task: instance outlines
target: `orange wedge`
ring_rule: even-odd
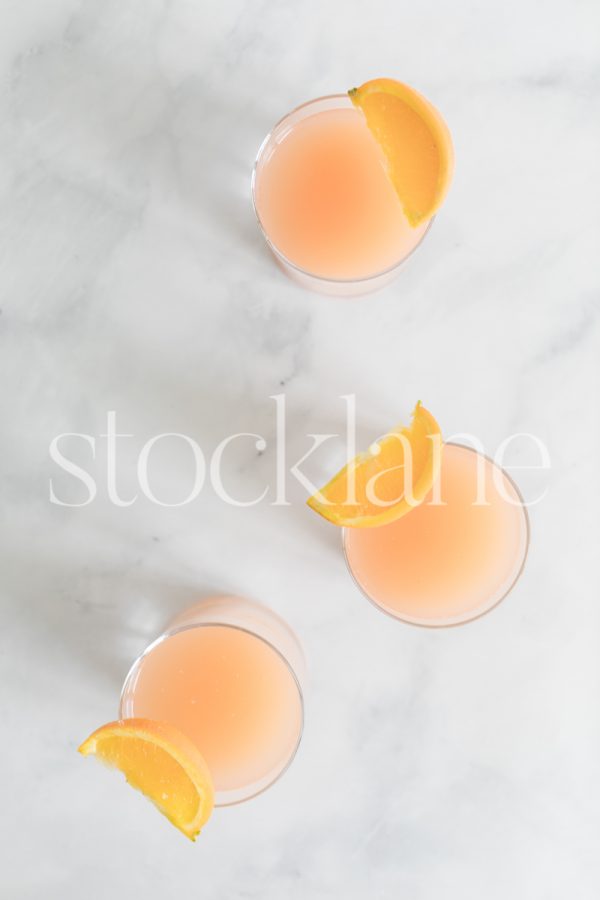
[[[368,451],[357,456],[336,474],[330,482],[307,500],[309,507],[337,526],[364,528],[384,525],[405,515],[424,500],[439,475],[442,443],[440,428],[434,418],[419,402],[413,411],[411,426],[395,428],[370,447]]]
[[[454,156],[450,133],[442,117],[430,102],[408,85],[392,79],[380,78],[368,82],[348,92],[353,104],[364,113],[368,126],[384,152],[388,165],[388,175],[396,190],[410,225],[414,227],[430,219],[440,207],[448,191],[453,172]]]
[[[210,773],[203,758],[192,742],[176,728],[165,723],[144,719],[128,719],[104,725],[87,738],[78,749],[85,756],[93,755],[110,767],[124,772],[127,782],[147,796],[172,823],[193,842],[211,814],[214,804],[214,792]]]

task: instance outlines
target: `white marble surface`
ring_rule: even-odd
[[[600,12],[595,2],[371,2],[293,3],[191,0],[5,0],[0,31],[0,204],[1,546],[2,896],[11,900],[188,896],[232,900],[407,898],[414,900],[593,900],[600,894],[600,713],[598,526],[591,499],[598,486],[598,188],[598,68]],[[308,447],[307,433],[341,428],[343,394],[356,392],[363,435],[373,437],[423,398],[449,431],[474,430],[492,451],[510,431],[536,432],[553,455],[546,499],[532,511],[533,540],[526,573],[508,601],[472,626],[432,633],[394,623],[361,599],[346,573],[335,532],[305,509],[300,487],[290,507],[232,508],[206,490],[194,504],[170,511],[142,499],[118,509],[105,499],[103,440],[94,463],[81,443],[72,448],[99,481],[98,499],[83,509],[49,504],[48,480],[69,491],[47,452],[59,431],[103,433],[110,408],[125,433],[118,480],[123,497],[134,491],[134,458],[148,436],[169,430],[189,433],[209,452],[231,430],[274,434],[273,393],[286,393],[292,454]],[[217,813],[196,846],[188,843],[117,778],[75,754],[79,740],[116,712],[119,687],[131,660],[175,610],[214,590],[239,592],[265,601],[288,619],[305,644],[312,676],[304,741],[293,767],[275,787],[253,802]],[[427,242],[396,285],[368,300],[343,302],[306,294],[283,279],[260,242],[249,201],[249,172],[256,149],[272,122],[299,102],[381,74],[396,75],[420,87],[446,114],[455,137],[458,164],[454,189]],[[231,455],[228,486],[248,498],[274,480],[273,455],[241,443]],[[187,456],[165,445],[151,463],[156,493],[183,497],[190,472]]]

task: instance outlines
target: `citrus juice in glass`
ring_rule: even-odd
[[[343,528],[343,546],[349,570],[365,596],[381,609],[395,617],[414,624],[438,626],[465,623],[492,608],[511,590],[521,573],[528,548],[529,530],[527,513],[516,485],[498,465],[477,450],[457,444],[443,443],[440,429],[434,417],[418,403],[410,426],[394,429],[350,462],[308,501],[310,507],[334,524]]]
[[[267,608],[238,598],[216,598],[198,604],[175,619],[164,634],[147,649],[132,667],[122,691],[120,713],[121,719],[138,718],[169,722],[188,736],[199,749],[210,771],[215,791],[215,805],[226,805],[244,800],[262,791],[281,775],[295,754],[302,730],[303,708],[299,679],[303,665],[300,647],[286,624]]]
[[[262,605],[234,597],[218,597],[203,601],[182,613],[133,665],[123,687],[118,720],[99,727],[78,747],[83,756],[94,756],[112,768],[120,770],[131,785],[141,791],[188,839],[195,840],[215,807],[241,802],[268,788],[286,769],[297,751],[303,728],[303,703],[300,681],[304,675],[304,658],[297,639],[284,621]]]
[[[324,97],[297,108],[277,124],[260,149],[253,174],[253,198],[257,217],[268,243],[285,271],[306,286],[330,293],[350,295],[381,287],[396,275],[398,268],[421,242],[446,191],[451,169],[451,144],[445,125],[433,107],[412,89],[388,79],[380,79],[347,94]]]
[[[522,570],[528,546],[528,520],[518,490],[506,473],[485,456],[466,446],[446,444],[443,449],[440,478],[435,497],[433,492],[407,515],[381,527],[360,529],[349,528],[344,531],[344,548],[349,568],[357,584],[371,601],[393,616],[415,624],[428,625],[449,625],[469,621],[495,606],[511,589]]]

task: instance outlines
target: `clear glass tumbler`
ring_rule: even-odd
[[[219,596],[202,601],[178,615],[159,638],[152,643],[133,664],[121,689],[120,718],[146,718],[169,722],[194,741],[210,768],[215,790],[215,806],[226,806],[246,800],[268,788],[289,766],[298,748],[303,728],[303,699],[301,683],[305,678],[304,658],[299,642],[287,624],[271,610],[255,602],[240,598]]]
[[[393,617],[414,625],[438,627],[462,624],[479,617],[499,604],[513,588],[522,574],[529,546],[529,521],[523,499],[515,483],[501,467],[482,453],[461,444],[445,443],[439,483],[424,502],[396,521],[374,528],[349,528],[343,530],[343,548],[350,573],[361,592],[376,606]]]
[[[268,200],[263,198],[263,184],[269,179],[269,171],[279,147],[304,123],[324,114],[328,115],[341,111],[361,117],[362,113],[356,110],[347,94],[320,97],[296,108],[278,122],[264,140],[258,152],[253,169],[251,187],[253,205],[257,220],[266,241],[279,265],[288,276],[305,288],[326,294],[344,297],[363,295],[384,287],[397,277],[403,265],[423,241],[434,219],[412,230],[406,222],[398,229],[397,254],[383,269],[366,273],[358,277],[329,277],[310,270],[295,262],[290,251],[286,255],[278,244],[277,236],[272,233],[268,223]],[[377,228],[384,216],[377,216],[377,203],[367,203],[365,209],[365,217],[369,223],[369,228]],[[290,178],[294,177],[293,169],[302,163],[302,150],[299,158],[288,166],[287,171]],[[311,165],[320,166],[319,149],[313,146],[310,151],[313,155]],[[299,215],[298,209],[291,208],[284,214],[292,220]],[[323,241],[335,243],[336,235],[330,233],[329,237],[325,235]],[[398,217],[404,217],[398,200]],[[286,169],[277,177],[286,179]],[[327,192],[327,184],[325,179],[323,193]],[[383,159],[375,165],[384,166]],[[363,161],[357,154],[358,165]],[[371,158],[364,163],[374,164]],[[328,152],[324,146],[323,157]],[[353,206],[352,216],[357,213]]]

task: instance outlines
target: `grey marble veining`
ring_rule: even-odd
[[[600,891],[600,713],[598,522],[599,375],[598,190],[600,12],[594,2],[406,3],[376,0],[368,4],[165,0],[60,0],[44,3],[5,3],[0,32],[0,241],[1,577],[0,681],[3,767],[1,894],[13,900],[187,896],[234,900],[406,898],[416,900],[596,900]],[[230,508],[207,490],[190,506],[166,510],[141,499],[127,509],[111,506],[101,485],[106,458],[101,439],[93,469],[101,488],[93,505],[74,509],[49,504],[48,481],[75,501],[79,496],[48,457],[48,444],[58,432],[104,433],[107,410],[116,410],[119,429],[132,434],[119,455],[119,491],[133,496],[136,454],[150,435],[172,431],[190,433],[209,452],[230,432],[257,431],[268,440],[264,453],[249,442],[232,447],[226,483],[241,497],[255,497],[274,477],[274,394],[286,396],[291,456],[304,453],[307,434],[343,428],[343,394],[356,393],[362,434],[367,442],[423,399],[450,432],[475,431],[491,451],[511,432],[534,432],[549,446],[553,469],[530,489],[549,488],[544,501],[531,510],[532,543],[526,572],[511,596],[492,615],[460,629],[431,633],[392,622],[363,600],[347,576],[337,535],[304,508],[302,490],[292,488],[289,507]],[[276,786],[253,801],[217,814],[193,847],[119,781],[74,753],[84,735],[116,714],[119,688],[132,660],[174,612],[210,591],[234,591],[264,601],[288,619],[306,647],[311,675],[304,740],[292,768]],[[455,138],[458,168],[451,195],[424,245],[394,286],[368,299],[349,302],[305,294],[283,278],[261,242],[249,200],[250,169],[261,139],[279,117],[301,101],[347,88],[382,73],[412,82],[445,112]],[[183,497],[190,459],[158,454],[151,474],[157,491]],[[316,478],[339,462],[333,449],[312,466]]]

